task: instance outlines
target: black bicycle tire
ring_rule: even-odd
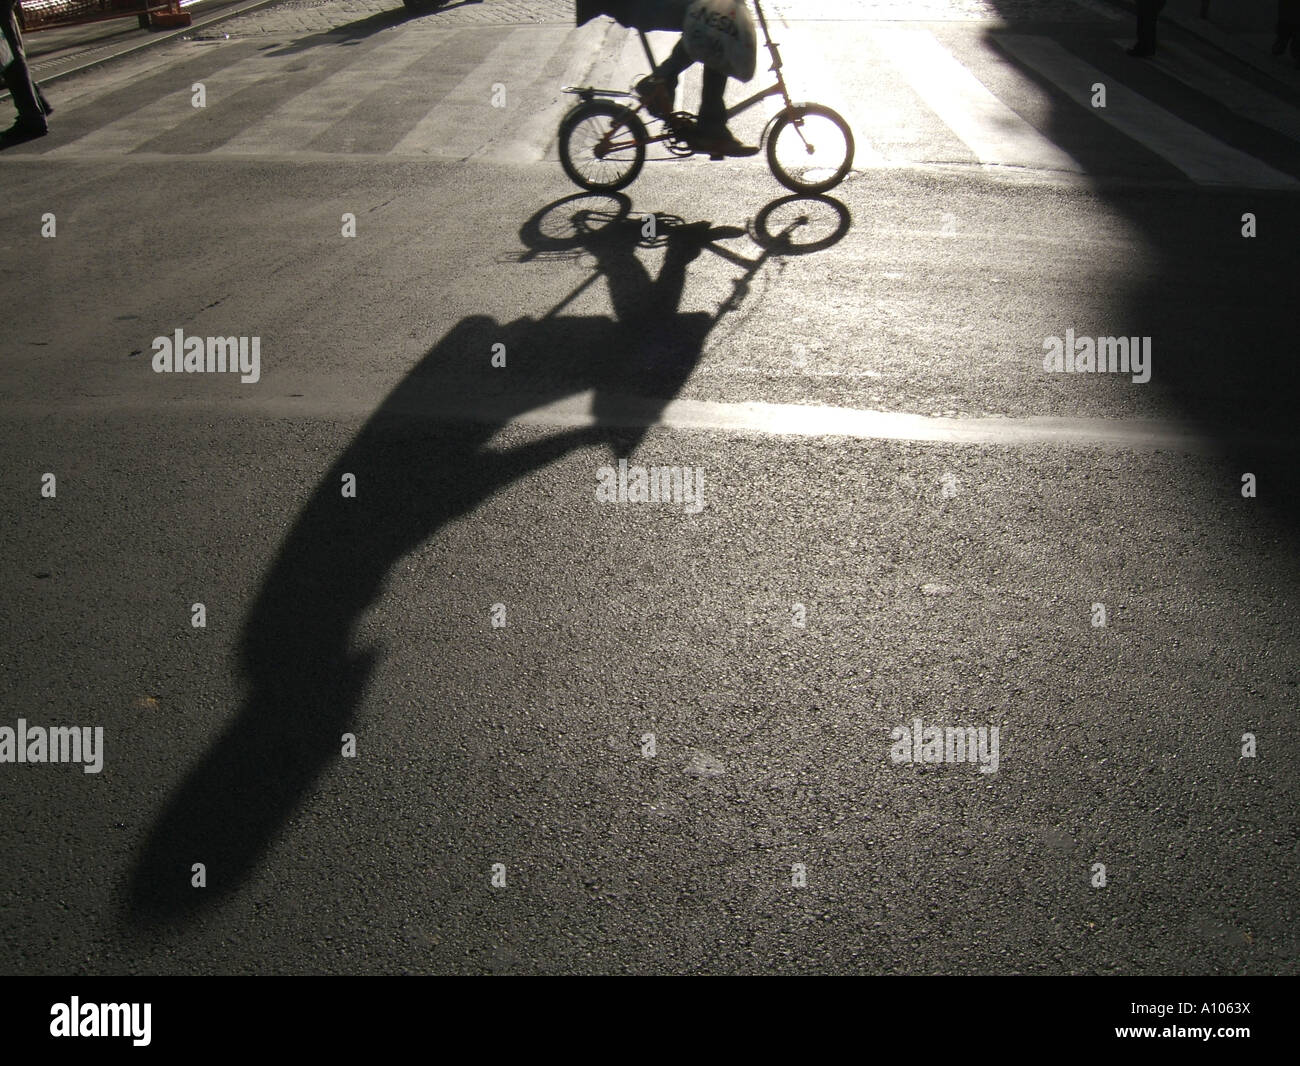
[[[813,103],[798,103],[784,110],[774,118],[768,132],[766,147],[767,161],[772,174],[784,186],[794,192],[813,194],[826,192],[838,185],[851,170],[855,149],[853,134],[846,120],[829,106]],[[819,182],[803,183],[798,181],[782,168],[776,157],[776,146],[779,135],[783,128],[795,119],[810,114],[816,114],[827,118],[839,128],[845,138],[846,152],[845,159],[831,178]]]
[[[562,119],[558,133],[558,145],[561,164],[567,176],[578,186],[592,192],[612,192],[624,188],[637,178],[645,162],[648,133],[644,124],[631,108],[606,100],[588,100],[575,105]],[[635,145],[635,152],[630,169],[616,181],[608,183],[595,182],[582,175],[573,164],[570,154],[569,140],[578,124],[593,115],[604,115],[617,119],[632,132]]]

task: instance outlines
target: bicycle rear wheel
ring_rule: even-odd
[[[593,191],[613,191],[627,186],[638,176],[645,159],[648,134],[640,118],[628,107],[606,100],[593,100],[579,103],[566,114],[559,127],[558,144],[561,163],[567,175],[580,187]]]
[[[776,116],[769,131],[766,148],[769,166],[773,174],[784,186],[797,193],[821,193],[838,185],[851,169],[854,151],[853,135],[847,123],[834,109],[819,104],[804,103],[792,105]]]

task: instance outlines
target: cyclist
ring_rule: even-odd
[[[52,110],[39,88],[31,78],[26,60],[19,23],[18,0],[0,0],[0,82],[10,90],[12,100],[18,113],[18,118],[12,126],[0,133],[0,147],[45,135],[48,131],[47,116]]]
[[[728,73],[705,62],[698,122],[689,139],[691,147],[715,157],[755,155],[760,149],[740,142],[726,125],[725,90]],[[659,118],[666,118],[672,112],[678,78],[696,59],[690,55],[684,33],[668,57],[636,85],[636,92],[649,112]],[[743,0],[732,3],[701,3],[696,0],[645,0],[645,5],[663,8],[663,14],[677,25],[684,25],[689,7],[693,15],[711,15],[707,8],[731,8],[731,15],[721,15],[725,25],[734,25],[735,9],[739,7],[745,22],[749,21]]]

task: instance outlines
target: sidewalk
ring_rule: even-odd
[[[188,27],[164,30],[140,28],[135,16],[24,33],[24,45],[34,78],[39,82],[46,82],[84,68],[166,40],[192,33],[200,27],[277,0],[198,0],[183,7],[192,16],[193,24]],[[0,92],[0,100],[8,95]]]
[[[1275,56],[1271,54],[1277,15],[1277,0],[1210,0],[1207,19],[1199,16],[1203,0],[1169,0],[1162,14],[1162,21],[1170,22],[1210,43],[1256,69],[1290,86],[1300,86],[1300,74],[1291,55]]]

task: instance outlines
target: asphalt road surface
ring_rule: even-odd
[[[3,479],[2,728],[103,727],[102,767],[0,760],[0,970],[17,973],[1296,973],[1298,895],[1296,300],[1300,112],[1295,91],[1172,28],[1156,61],[1131,60],[1129,16],[1104,2],[980,0],[771,5],[794,93],[841,108],[858,138],[854,172],[825,199],[793,200],[756,160],[653,159],[624,195],[578,196],[555,160],[564,83],[627,85],[640,73],[636,40],[604,20],[575,30],[566,3],[485,0],[411,18],[380,3],[288,1],[50,85],[51,135],[0,154],[0,475]],[[1049,338],[1150,337],[1150,375],[1045,371]],[[155,341],[189,336],[258,339],[248,374],[154,372]],[[681,468],[696,497],[645,502],[601,498],[620,466]],[[977,748],[929,763],[929,727],[976,730]],[[735,128],[758,137],[765,113]]]

